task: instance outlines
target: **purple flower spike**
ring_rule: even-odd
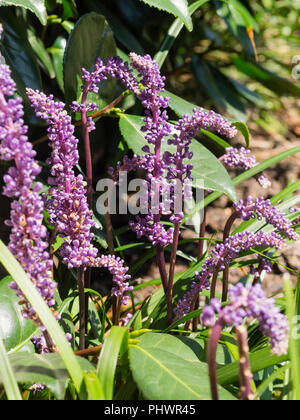
[[[255,155],[251,155],[251,151],[242,147],[239,149],[231,147],[226,149],[226,154],[222,158],[225,164],[230,167],[242,168],[246,171],[258,165]],[[265,176],[262,171],[257,178],[257,180],[262,187],[266,189],[271,186],[270,180]]]
[[[0,160],[15,161],[15,167],[10,168],[4,178],[5,185],[3,192],[8,197],[15,198],[11,205],[10,219],[6,223],[11,229],[9,244],[9,249],[20,263],[34,284],[38,291],[50,307],[54,305],[54,290],[56,285],[52,280],[52,261],[48,252],[47,232],[43,222],[43,215],[44,205],[39,193],[42,186],[34,180],[41,170],[35,159],[36,154],[27,138],[27,128],[24,124],[22,102],[20,98],[10,98],[15,94],[16,86],[11,77],[11,72],[9,66],[1,64],[0,69]],[[33,319],[37,324],[41,324],[35,311],[27,301],[21,290],[19,290],[16,283],[12,282],[10,287],[15,290],[24,305],[23,310],[24,317]]]
[[[209,280],[215,271],[223,270],[227,266],[236,258],[238,257],[240,252],[246,251],[256,247],[268,247],[280,249],[286,244],[285,240],[278,234],[274,232],[268,235],[261,231],[255,235],[255,233],[246,231],[229,237],[222,243],[217,244],[212,250],[210,255],[204,262],[202,266],[202,270],[200,274],[196,273],[197,288],[193,282],[190,291],[186,293],[182,299],[178,301],[175,311],[177,318],[179,318],[189,313],[195,295],[200,293],[205,288],[209,288]]]
[[[277,233],[284,233],[285,236],[292,240],[296,241],[299,239],[299,235],[295,232],[293,228],[293,224],[290,220],[286,218],[284,213],[283,213],[276,207],[271,205],[270,200],[266,200],[262,197],[253,200],[251,196],[249,196],[246,201],[241,200],[237,203],[234,204],[234,208],[239,214],[242,219],[246,221],[257,216],[260,221],[265,217],[266,222],[274,226]]]
[[[221,305],[216,305],[216,299],[213,299],[210,304],[204,307],[201,318],[202,324],[212,329],[216,322],[216,319],[234,327],[238,327],[244,324],[245,319],[250,318],[256,319],[259,323],[260,329],[265,336],[270,338],[272,350],[273,353],[279,356],[288,353],[289,335],[289,324],[287,319],[274,304],[274,300],[266,297],[261,287],[261,285],[257,284],[253,286],[250,285],[244,286],[240,283],[229,288],[229,301],[228,305],[221,309]]]
[[[128,296],[125,296],[125,293],[133,290],[133,286],[129,286],[128,280],[130,280],[131,276],[127,274],[128,268],[124,266],[124,261],[118,257],[111,255],[103,255],[91,261],[91,266],[96,267],[102,267],[107,269],[111,273],[113,277],[113,281],[116,287],[113,287],[112,294],[117,297],[121,297],[122,304],[125,305],[127,304]]]
[[[93,236],[91,229],[94,225],[92,218],[92,213],[89,209],[86,196],[86,183],[81,174],[76,176],[74,172],[74,167],[78,164],[79,158],[77,147],[78,141],[74,134],[74,127],[71,122],[71,118],[64,109],[65,105],[61,102],[54,102],[52,94],[48,97],[44,94],[40,92],[28,89],[27,92],[38,117],[46,120],[49,125],[48,132],[48,136],[51,142],[52,152],[51,158],[46,162],[52,166],[51,173],[52,177],[49,181],[51,185],[48,193],[49,197],[46,201],[46,207],[50,215],[50,223],[56,228],[58,232],[65,240],[60,250],[63,261],[70,268],[85,266],[90,265],[90,259],[96,258],[97,254],[97,250],[91,243]]]

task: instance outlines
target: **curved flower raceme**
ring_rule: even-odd
[[[267,298],[262,290],[261,285],[257,284],[253,286],[250,285],[244,286],[240,283],[229,288],[229,304],[222,308],[219,299],[212,299],[209,305],[205,306],[202,313],[201,320],[204,325],[211,328],[216,324],[216,315],[219,322],[236,327],[242,326],[247,318],[255,318],[259,323],[260,329],[265,336],[270,338],[272,350],[273,354],[280,355],[287,354],[289,341],[289,324],[287,319],[274,304],[274,299]]]
[[[35,159],[36,154],[27,138],[27,129],[23,121],[23,108],[21,98],[12,98],[16,91],[15,83],[11,77],[11,72],[8,66],[1,64],[0,69],[0,160],[14,161],[15,165],[8,170],[8,174],[4,176],[5,185],[3,193],[14,200],[11,205],[10,219],[5,223],[11,227],[9,246],[10,250],[20,263],[34,284],[38,291],[51,308],[54,304],[54,290],[56,285],[52,280],[52,261],[48,252],[47,231],[43,223],[43,215],[44,205],[39,193],[43,186],[35,180],[41,169]],[[16,290],[24,306],[23,312],[25,317],[33,319],[38,324],[40,323],[34,309],[27,301],[22,292],[18,288],[16,283],[12,282],[10,287]]]
[[[239,149],[231,147],[226,149],[226,153],[221,158],[226,165],[230,167],[242,168],[246,171],[258,165],[255,155],[251,155],[251,151],[243,147]],[[265,176],[263,172],[258,175],[257,180],[261,186],[265,189],[271,186],[270,180]]]
[[[36,112],[37,116],[47,120],[49,125],[48,135],[51,142],[52,152],[51,158],[47,161],[51,166],[51,173],[52,177],[49,181],[51,185],[46,198],[46,207],[50,215],[50,222],[56,228],[58,233],[64,238],[64,242],[60,249],[63,261],[69,268],[88,267],[105,267],[112,273],[115,286],[112,292],[115,296],[121,296],[126,302],[125,292],[132,290],[127,281],[131,278],[126,273],[128,269],[123,267],[124,261],[111,255],[98,257],[98,250],[92,244],[93,234],[90,229],[95,225],[92,219],[92,213],[88,206],[86,192],[86,183],[81,175],[75,175],[74,168],[78,163],[79,157],[77,148],[78,140],[74,135],[74,127],[71,122],[71,118],[64,109],[65,105],[61,102],[55,102],[52,95],[48,97],[43,93],[28,89],[28,95]]]
[[[299,235],[295,232],[293,228],[293,224],[290,220],[286,218],[285,214],[280,211],[277,207],[271,205],[271,200],[266,200],[262,197],[253,200],[251,196],[249,196],[246,201],[242,200],[234,204],[234,208],[241,218],[246,221],[257,217],[259,221],[264,218],[266,222],[274,226],[277,233],[282,233],[288,238],[295,241],[299,239]]]
[[[172,223],[178,223],[183,219],[182,204],[176,207],[175,191],[180,197],[181,201],[188,199],[191,193],[190,183],[192,179],[191,171],[194,165],[187,162],[192,159],[193,153],[189,150],[192,139],[201,128],[214,130],[221,134],[232,138],[236,133],[236,129],[225,119],[212,111],[208,112],[202,109],[195,109],[191,117],[186,115],[173,126],[168,120],[167,109],[169,105],[169,98],[162,95],[165,89],[165,77],[161,76],[158,65],[149,55],[141,56],[131,52],[130,57],[132,66],[138,73],[138,77],[143,88],[136,92],[144,107],[146,116],[142,130],[148,143],[142,150],[146,154],[141,157],[136,156],[132,159],[125,157],[123,163],[119,162],[115,171],[111,168],[110,173],[116,182],[120,170],[134,170],[138,168],[147,170],[147,178],[149,197],[149,211],[146,217],[137,217],[135,221],[129,222],[138,237],[145,236],[154,246],[163,247],[172,243],[174,228],[167,229],[161,222],[161,216],[169,216]],[[152,200],[154,196],[159,197],[168,197],[154,207]],[[164,140],[170,147],[170,151],[163,151]],[[181,192],[178,191],[177,185],[181,185]]]
[[[127,305],[128,296],[124,295],[129,291],[133,291],[133,287],[129,285],[128,280],[130,280],[131,276],[127,274],[128,268],[124,266],[124,261],[118,257],[111,255],[103,255],[95,259],[90,263],[94,267],[102,267],[108,269],[112,276],[112,279],[115,284],[112,290],[112,294],[117,297],[120,297],[122,301],[122,304]]]
[[[29,89],[27,91],[28,96],[31,101],[37,116],[47,121],[49,125],[48,132],[48,136],[51,142],[52,152],[51,158],[46,161],[51,167],[51,172],[52,178],[48,181],[51,185],[48,194],[49,198],[46,201],[46,207],[50,215],[50,222],[65,240],[60,250],[63,261],[70,268],[88,266],[91,258],[97,257],[97,250],[91,243],[93,236],[91,229],[94,225],[92,218],[92,214],[88,206],[86,195],[86,184],[81,174],[76,176],[73,168],[78,164],[79,158],[77,147],[78,141],[74,134],[74,127],[71,122],[71,118],[64,109],[65,105],[61,102],[55,102],[52,95],[48,96],[40,92]]]
[[[196,273],[197,287],[193,283],[191,290],[185,294],[183,298],[179,300],[177,306],[174,311],[178,319],[179,318],[189,313],[194,298],[205,288],[209,288],[209,280],[213,273],[222,270],[232,262],[236,258],[237,258],[240,252],[249,250],[254,247],[261,247],[261,246],[279,249],[285,245],[285,240],[278,234],[274,232],[268,235],[263,232],[255,233],[246,231],[229,237],[222,243],[217,244],[213,249],[210,256],[205,260],[202,266],[202,270],[200,274]]]

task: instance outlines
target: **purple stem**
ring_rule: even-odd
[[[240,400],[246,401],[253,400],[253,396],[251,384],[252,379],[252,375],[249,358],[249,354],[248,335],[247,329],[244,325],[236,328],[237,336],[238,340],[239,354],[239,365],[240,387]]]
[[[219,319],[213,328],[208,342],[207,349],[207,361],[209,369],[209,373],[211,389],[212,399],[215,400],[219,400],[218,386],[217,373],[217,365],[216,360],[218,343],[220,339],[222,331],[225,325],[224,321],[221,319]]]

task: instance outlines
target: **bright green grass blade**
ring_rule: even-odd
[[[48,331],[56,346],[68,370],[78,392],[80,391],[81,386],[83,379],[83,372],[66,338],[64,333],[47,305],[34,286],[21,266],[1,240],[0,243],[0,261],[15,281],[37,313],[42,323]]]
[[[22,399],[18,385],[13,373],[13,371],[8,358],[7,353],[2,340],[1,335],[0,336],[0,376],[3,378],[4,386],[8,400],[22,400]]]
[[[290,280],[284,279],[284,289],[286,301],[286,311],[290,324],[290,344],[289,351],[291,363],[291,372],[294,392],[296,400],[300,401],[300,377],[299,358],[300,354],[299,349],[299,342],[295,336],[296,331],[297,327],[295,325],[295,319],[298,320],[296,313],[296,305]]]
[[[97,374],[104,391],[105,399],[109,400],[113,399],[115,376],[118,358],[124,354],[128,349],[129,332],[127,328],[114,326],[111,330],[105,341],[100,357],[97,368]]]

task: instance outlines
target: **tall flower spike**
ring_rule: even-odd
[[[52,154],[48,162],[52,166],[51,173],[53,178],[49,180],[51,185],[46,203],[50,216],[50,223],[56,227],[58,232],[64,239],[64,243],[61,247],[60,252],[64,263],[68,264],[69,268],[77,267],[105,267],[112,273],[115,286],[112,291],[114,295],[121,296],[124,303],[126,299],[125,293],[132,289],[128,283],[130,276],[126,274],[128,269],[123,266],[123,261],[113,256],[97,256],[98,251],[91,243],[93,236],[91,230],[93,226],[92,213],[89,209],[86,194],[86,184],[81,175],[75,176],[74,168],[78,163],[79,157],[77,147],[78,141],[74,136],[74,127],[71,123],[71,118],[64,109],[64,103],[53,101],[53,96],[48,97],[44,94],[33,90],[28,90],[28,95],[36,112],[36,115],[46,120],[49,124],[48,133],[52,148]]]
[[[27,91],[28,96],[31,101],[37,116],[47,121],[49,125],[48,132],[48,136],[51,142],[52,152],[51,158],[46,162],[51,165],[51,172],[52,178],[48,181],[51,185],[48,194],[49,198],[46,201],[46,207],[50,215],[50,223],[57,228],[58,233],[65,239],[60,251],[63,261],[70,268],[85,266],[90,265],[90,259],[97,257],[97,250],[91,243],[93,236],[91,229],[94,225],[92,218],[92,214],[88,206],[86,195],[86,183],[81,174],[76,176],[74,172],[74,167],[78,164],[79,158],[77,147],[78,141],[74,134],[74,127],[71,122],[71,118],[64,109],[65,105],[61,102],[54,102],[52,94],[48,97],[44,94],[40,92],[29,89]]]
[[[210,305],[205,306],[202,313],[201,320],[204,325],[212,328],[216,322],[216,313],[219,322],[222,321],[226,324],[236,327],[242,326],[246,318],[255,318],[259,323],[260,329],[265,336],[270,338],[271,342],[272,352],[277,355],[287,354],[289,341],[289,324],[287,319],[274,304],[274,300],[266,297],[261,287],[261,285],[257,284],[253,286],[250,285],[244,286],[240,283],[235,286],[231,286],[229,290],[229,304],[222,309],[218,299],[213,299]]]
[[[226,154],[221,158],[227,166],[232,167],[241,168],[247,171],[248,170],[258,165],[255,155],[251,155],[251,151],[243,147],[239,149],[231,147],[226,149]],[[270,180],[265,176],[263,172],[258,175],[257,180],[262,187],[266,189],[271,186]]]
[[[41,184],[36,182],[36,176],[42,171],[35,159],[36,154],[27,138],[27,129],[23,121],[23,106],[20,98],[10,98],[15,94],[16,88],[15,84],[11,77],[11,71],[7,65],[1,64],[0,69],[0,160],[15,161],[15,166],[10,168],[4,178],[4,195],[15,199],[11,205],[10,219],[6,223],[11,229],[9,244],[9,249],[20,263],[41,295],[51,308],[54,304],[54,290],[56,285],[52,280],[52,261],[48,252],[47,232],[43,222],[43,213],[44,207],[43,202],[39,194],[42,188]],[[18,288],[16,282],[11,282],[11,288],[15,289],[23,304],[23,313],[26,318],[32,318],[37,324],[41,324],[35,311]]]
[[[217,244],[213,249],[210,256],[203,263],[201,273],[196,275],[196,278],[198,287],[192,284],[193,293],[187,292],[181,300],[179,300],[177,306],[174,311],[177,317],[180,318],[188,313],[193,301],[194,297],[201,292],[203,288],[209,288],[209,280],[214,272],[222,270],[232,262],[236,258],[237,258],[240,252],[249,250],[255,247],[267,247],[280,249],[286,244],[285,240],[281,238],[281,236],[274,232],[268,235],[261,231],[255,235],[255,233],[246,231],[229,237],[222,243]]]

